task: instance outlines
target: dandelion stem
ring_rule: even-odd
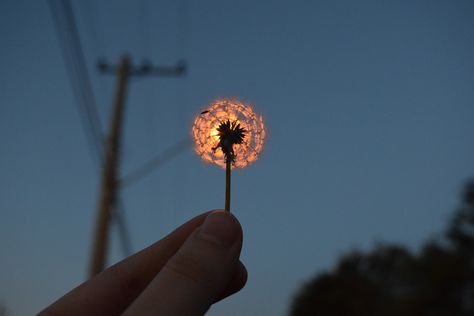
[[[226,162],[226,182],[225,201],[225,211],[231,212],[230,211],[230,205],[231,185],[231,163],[230,159],[227,159]]]

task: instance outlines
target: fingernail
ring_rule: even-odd
[[[226,247],[230,247],[237,241],[240,229],[238,223],[234,217],[230,213],[223,211],[216,211],[207,216],[197,235],[201,238],[214,242]]]

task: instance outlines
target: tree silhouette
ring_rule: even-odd
[[[0,316],[7,316],[7,309],[6,305],[5,305],[2,303],[0,303]]]
[[[400,315],[409,316],[474,316],[474,180],[466,184],[462,197],[462,204],[449,223],[445,233],[445,240],[427,242],[419,254],[413,254],[403,246],[397,245],[381,244],[369,253],[354,251],[341,258],[333,271],[318,275],[303,287],[295,297],[290,312],[291,316],[379,315],[384,316]]]

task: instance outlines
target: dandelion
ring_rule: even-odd
[[[235,99],[220,99],[215,101],[195,118],[193,125],[192,132],[195,143],[195,151],[204,161],[218,165],[226,169],[226,192],[225,209],[230,212],[230,180],[232,168],[242,168],[257,160],[257,159],[263,148],[263,144],[265,139],[265,128],[262,116],[257,115],[253,110],[251,106]]]

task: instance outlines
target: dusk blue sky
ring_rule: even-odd
[[[331,268],[339,256],[355,248],[367,250],[380,241],[400,243],[415,251],[429,238],[438,238],[458,203],[459,192],[465,180],[474,174],[474,1],[442,1],[362,1],[252,1],[248,0],[160,1],[72,1],[102,124],[107,127],[115,78],[97,73],[94,64],[100,55],[115,63],[124,52],[136,63],[146,58],[159,65],[173,65],[180,57],[188,61],[189,73],[183,78],[145,78],[132,81],[129,88],[120,174],[125,174],[188,135],[193,117],[216,97],[233,96],[251,103],[266,119],[269,137],[260,161],[234,173],[232,209],[245,229],[242,259],[249,272],[248,284],[240,293],[214,306],[207,315],[286,315],[294,292],[313,275]],[[0,250],[0,300],[14,316],[34,314],[85,279],[98,197],[99,169],[89,150],[47,1],[5,0],[0,2]],[[138,250],[159,239],[186,220],[206,210],[224,207],[224,170],[203,164],[191,149],[122,192],[134,250]],[[117,230],[113,226],[110,264],[123,258],[117,238]]]

